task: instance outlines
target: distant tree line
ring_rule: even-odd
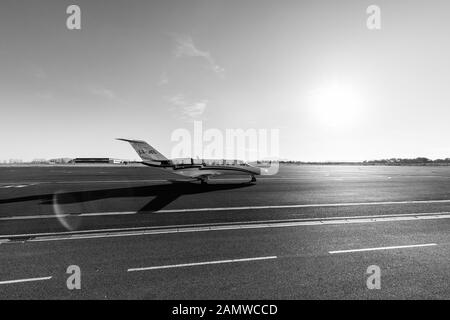
[[[364,161],[363,164],[367,164],[369,165],[373,164],[384,165],[417,165],[440,164],[450,164],[450,158],[442,159],[431,160],[431,159],[424,157],[419,157],[417,158],[412,159],[404,158],[395,158],[378,160]]]
[[[368,160],[360,162],[335,162],[331,161],[325,162],[312,162],[292,161],[284,160],[279,163],[294,164],[298,164],[321,165],[400,165],[450,165],[450,158],[432,160],[428,158],[424,157],[419,157],[411,159],[405,158],[397,158],[374,160]]]

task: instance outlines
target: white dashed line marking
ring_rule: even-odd
[[[22,188],[30,186],[32,186],[35,184],[16,184],[14,185],[6,185],[0,186],[0,189],[17,188]]]
[[[224,260],[212,261],[192,263],[180,264],[170,265],[158,266],[138,268],[131,268],[127,270],[128,272],[141,271],[155,270],[162,269],[176,268],[196,266],[209,265],[218,264],[233,263],[242,262],[257,261],[264,260],[277,259],[277,256],[268,256],[266,257],[258,257],[252,258],[236,259]]]
[[[48,280],[52,278],[52,276],[48,276],[50,277],[31,278],[25,279],[12,280],[4,281],[0,281],[0,285],[11,284],[21,283],[28,282],[41,281]]]
[[[434,243],[429,243],[431,244],[423,244],[411,245],[397,246],[381,247],[369,248],[359,249],[341,250],[333,251],[329,251],[330,254],[348,253],[361,252],[372,251],[387,250],[400,249],[411,248],[424,247],[435,246],[438,244]]]

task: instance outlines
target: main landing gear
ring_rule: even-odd
[[[251,176],[251,181],[249,182],[255,183],[256,181],[256,179],[254,175]]]

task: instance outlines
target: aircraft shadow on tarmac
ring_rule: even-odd
[[[141,208],[137,212],[154,212],[162,209],[178,198],[185,195],[201,194],[211,192],[244,188],[254,185],[250,183],[214,184],[202,185],[196,183],[171,181],[171,184],[132,187],[109,189],[103,189],[84,191],[80,191],[45,194],[5,199],[0,199],[0,205],[5,204],[18,203],[30,201],[41,201],[41,204],[51,205],[56,204],[61,205],[79,203],[105,199],[144,197],[149,197],[153,196],[154,198]]]

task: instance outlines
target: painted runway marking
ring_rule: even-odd
[[[50,277],[31,278],[25,279],[12,280],[4,281],[0,281],[0,285],[9,284],[21,283],[28,282],[41,281],[48,280],[52,278],[52,276],[48,276]]]
[[[154,270],[163,269],[176,268],[196,266],[209,265],[218,264],[233,263],[242,262],[257,261],[264,260],[277,259],[277,256],[269,256],[265,257],[261,257],[249,258],[237,259],[223,260],[203,262],[193,263],[177,264],[173,265],[157,266],[151,267],[135,268],[131,268],[127,270],[128,272],[141,271]]]
[[[56,181],[36,181],[32,182],[26,181],[19,182],[15,181],[10,183],[33,185],[44,184],[83,184],[89,183],[92,184],[100,183],[98,184],[107,183],[138,183],[165,182],[169,183],[173,180],[179,180],[179,182],[196,182],[196,179],[192,178],[193,179],[178,177],[180,178],[168,179],[149,179],[119,180],[84,180]],[[258,177],[257,180],[260,181],[281,181],[300,180],[311,179],[311,177]],[[212,178],[211,181],[248,181],[248,178]]]
[[[421,204],[443,204],[450,203],[450,200],[409,200],[407,201],[397,201],[375,202],[365,202],[345,203],[311,204],[280,205],[262,206],[252,206],[232,207],[200,208],[178,209],[164,209],[152,212],[153,213],[179,213],[202,212],[234,211],[253,210],[284,209],[307,208],[317,208],[340,207],[370,206],[385,205]],[[121,212],[98,212],[74,214],[59,215],[59,217],[66,217],[75,215],[83,217],[96,216],[111,216],[141,214],[135,211],[125,211]],[[15,220],[48,219],[53,218],[57,218],[57,216],[53,214],[48,214],[46,215],[11,216],[9,217],[0,217],[0,221]]]
[[[28,184],[26,185],[9,185],[1,186],[0,188],[6,189],[9,188],[22,188],[27,187],[32,185]]]
[[[178,225],[173,226],[143,227],[130,228],[89,230],[65,232],[53,233],[29,234],[11,235],[0,235],[0,244],[15,244],[19,243],[10,240],[15,238],[20,239],[30,239],[26,242],[39,242],[92,239],[134,236],[155,235],[181,233],[189,233],[215,231],[275,228],[331,225],[346,224],[369,223],[404,221],[434,220],[437,219],[450,219],[450,212],[443,214],[432,213],[418,214],[406,214],[398,216],[377,216],[355,217],[329,218],[296,219],[290,220],[273,220],[246,222],[240,222],[216,224]]]
[[[410,204],[421,204],[444,203],[450,203],[450,200],[446,199],[447,200],[419,200],[397,201],[371,202],[340,203],[310,204],[281,205],[257,206],[228,207],[207,208],[187,209],[164,209],[156,212],[167,213],[190,212],[213,211],[222,211],[245,210],[277,209],[307,208],[334,207],[361,206],[391,205]]]
[[[31,185],[48,184],[76,184],[97,183],[129,183],[160,182],[167,182],[170,180],[166,179],[149,179],[145,180],[139,179],[135,179],[137,180],[88,180],[82,181],[84,180],[74,181],[76,180],[68,181],[48,181],[26,182],[15,182],[15,183]],[[12,185],[12,183],[9,184]]]
[[[434,243],[429,243],[431,244],[426,244],[408,245],[400,246],[380,247],[371,248],[359,249],[342,250],[334,251],[329,251],[330,254],[348,253],[361,252],[371,251],[388,250],[398,249],[411,248],[424,247],[435,246],[438,244]]]
[[[112,180],[82,180],[74,181],[76,180],[66,181],[22,181],[18,182],[16,181],[6,182],[12,185],[13,183],[18,184],[36,185],[43,184],[80,184],[93,183],[91,184],[100,183],[137,183],[160,182],[169,182],[172,180],[180,180],[180,182],[195,182],[195,179],[184,178],[167,179],[156,179]],[[309,180],[314,178],[314,176],[285,177],[271,176],[262,176],[257,178],[258,181],[282,181]],[[334,179],[340,179],[344,180],[374,178],[383,179],[392,179],[392,176],[380,175],[375,175],[375,177],[371,174],[361,176],[339,177],[331,177],[329,174],[324,176]],[[442,176],[438,175],[434,176],[408,175],[401,175],[397,177],[409,178],[407,177],[416,178],[437,178],[450,179],[450,176]],[[212,178],[211,181],[247,181],[249,178]]]

